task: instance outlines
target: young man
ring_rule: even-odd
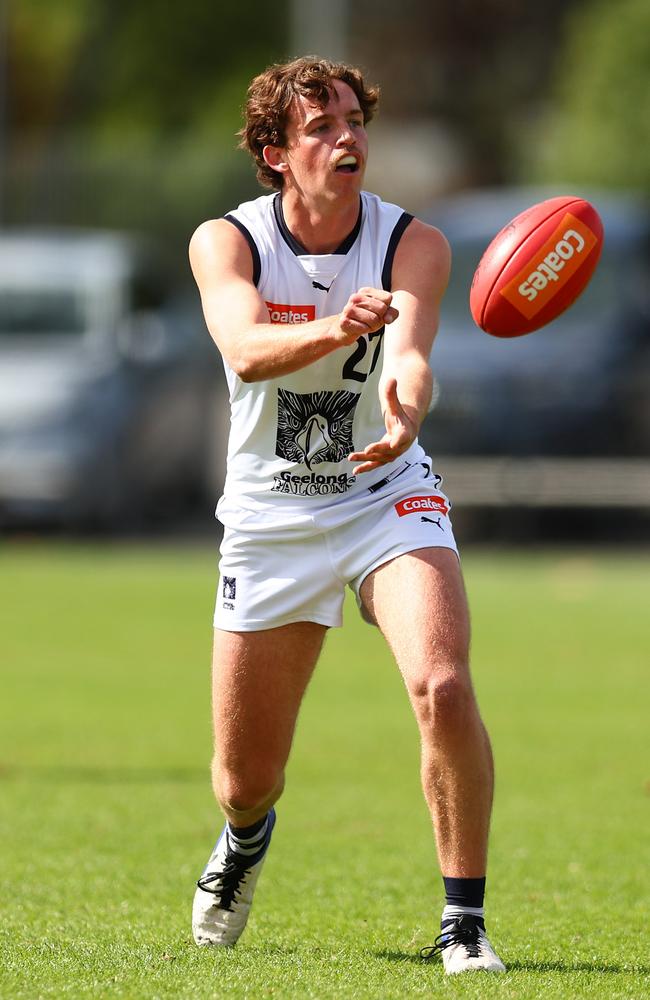
[[[230,391],[231,425],[226,483],[217,511],[224,528],[216,609],[213,676],[214,791],[228,822],[198,883],[192,912],[197,945],[232,946],[243,931],[270,839],[299,707],[328,628],[340,625],[345,583],[353,588],[364,617],[381,629],[402,672],[421,733],[423,790],[432,815],[447,899],[437,946],[448,974],[474,969],[504,971],[484,932],[483,905],[493,774],[490,745],[475,702],[468,665],[469,617],[446,496],[416,437],[430,402],[432,382],[428,361],[451,261],[443,234],[361,189],[368,153],[366,127],[379,97],[354,68],[309,57],[270,67],[250,84],[242,144],[254,155],[260,181],[277,192],[241,206],[223,219],[204,222],[191,239],[190,257],[208,328],[222,354]],[[405,593],[409,603],[408,628],[402,611]]]

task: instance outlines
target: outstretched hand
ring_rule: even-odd
[[[353,452],[348,457],[348,461],[361,463],[352,470],[352,474],[356,475],[371,471],[394,460],[408,449],[417,436],[417,426],[402,406],[397,395],[397,382],[393,377],[385,383],[382,395],[383,411],[386,429],[386,434],[377,442],[370,444],[362,452]]]

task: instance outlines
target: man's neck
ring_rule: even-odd
[[[306,252],[314,255],[334,253],[354,229],[358,220],[360,208],[359,194],[344,204],[340,201],[314,206],[306,205],[294,191],[284,191],[282,195],[282,210],[287,227],[295,239],[304,247]]]

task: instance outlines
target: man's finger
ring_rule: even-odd
[[[351,453],[348,457],[350,461],[369,459],[370,456],[375,454],[379,448],[380,453],[385,450],[390,448],[389,442],[384,440],[372,443],[361,451]]]
[[[356,476],[372,471],[386,464],[381,462],[368,462],[355,467],[354,467],[352,471],[352,475]]]
[[[393,377],[387,380],[384,386],[384,395],[386,400],[397,400],[397,380]]]
[[[379,289],[368,286],[365,286],[358,290],[356,294],[377,299],[383,303],[383,304],[390,305],[393,297],[393,293],[383,289]]]
[[[388,411],[392,417],[399,419],[403,418],[404,412],[397,393],[397,380],[391,377],[385,384],[383,392],[384,404],[384,417]]]
[[[379,465],[383,465],[388,464],[399,457],[399,453],[395,453],[389,450],[384,451],[380,450],[376,450],[366,454],[358,454],[354,456],[348,456],[348,460],[352,462],[358,462],[362,464],[370,462]]]

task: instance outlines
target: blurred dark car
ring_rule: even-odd
[[[195,307],[186,303],[173,273],[154,246],[126,235],[95,231],[20,231],[0,233],[0,524],[49,521],[83,525],[117,523],[171,510],[209,486],[215,401],[219,395],[217,358]]]
[[[629,197],[580,192],[594,204],[604,221],[605,243],[599,267],[582,297],[555,322],[529,335],[504,341],[479,331],[469,312],[469,291],[474,270],[489,242],[510,219],[530,205],[562,192],[521,189],[502,189],[470,193],[440,202],[425,220],[440,227],[450,241],[453,256],[452,277],[443,305],[440,329],[431,358],[435,380],[433,409],[422,428],[420,440],[444,473],[453,499],[465,506],[596,507],[650,507],[650,222],[646,205]]]

